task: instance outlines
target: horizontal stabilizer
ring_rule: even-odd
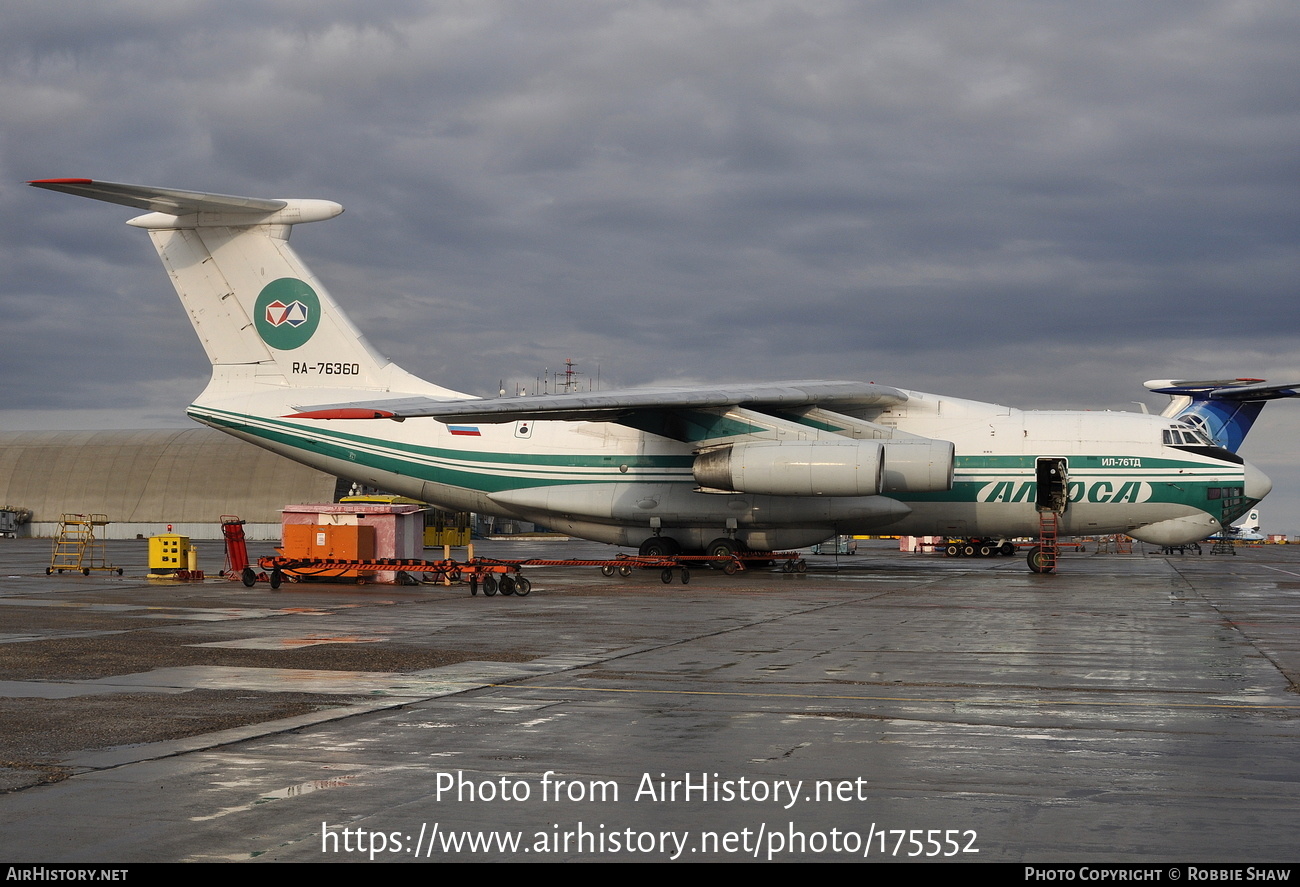
[[[286,418],[399,418],[432,417],[444,422],[465,421],[493,424],[525,420],[583,421],[610,421],[637,411],[696,408],[829,405],[846,406],[893,406],[907,401],[906,393],[891,387],[859,382],[812,381],[703,388],[644,389],[544,396],[456,400],[440,400],[424,397],[298,406],[298,412]]]
[[[178,216],[202,212],[237,212],[265,214],[285,208],[288,204],[287,200],[244,197],[72,178],[29,181],[32,186],[146,210]]]
[[[1194,400],[1209,399],[1247,401],[1275,399],[1300,396],[1300,383],[1269,384],[1264,379],[1236,379],[1234,380],[1198,381],[1154,380],[1144,383],[1151,392],[1180,396],[1190,397]]]

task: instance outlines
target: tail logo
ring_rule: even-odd
[[[267,306],[266,320],[269,325],[276,327],[286,323],[294,327],[300,326],[308,320],[308,309],[301,301],[295,300],[287,306],[277,299]]]
[[[320,302],[314,290],[304,281],[294,278],[280,278],[266,285],[258,296],[255,306],[255,324],[260,337],[268,345],[278,350],[286,351],[295,349],[308,342],[318,327],[320,316]]]

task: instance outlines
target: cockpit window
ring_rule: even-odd
[[[1175,426],[1163,430],[1163,444],[1169,446],[1214,446],[1213,442],[1201,430],[1183,426]]]
[[[1203,424],[1194,424],[1185,420],[1179,420],[1183,424],[1185,433],[1189,433],[1196,439],[1197,445],[1210,446],[1215,446],[1214,442],[1206,430]]]

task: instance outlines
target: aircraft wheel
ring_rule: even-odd
[[[489,574],[484,576],[483,583],[483,589],[484,595],[489,597],[497,595],[498,585],[497,581],[493,575]]]
[[[531,590],[531,582],[526,578],[521,576],[515,580],[515,592],[516,596],[527,596]]]
[[[514,594],[516,589],[515,579],[509,575],[503,575],[498,584],[498,589],[503,596],[510,596]]]
[[[689,584],[690,580],[690,573],[687,568],[683,567],[681,570],[680,577],[681,584]]]
[[[956,544],[949,544],[945,550],[945,555],[948,557],[958,557],[961,553],[961,549]]]
[[[618,567],[619,575],[625,578],[631,575],[632,571],[631,566],[627,565],[622,565]]]
[[[639,555],[646,557],[671,557],[680,553],[681,547],[673,538],[659,536],[661,537],[652,537],[642,542],[639,548]]]
[[[608,577],[612,577],[615,572],[616,567],[609,565],[604,566],[600,567],[600,571],[603,576]]]
[[[1004,556],[1014,556],[1016,550],[1014,543],[1005,540],[1000,547],[1000,553]]]
[[[732,539],[720,537],[709,543],[705,550],[706,555],[712,557],[732,557],[740,553],[743,549],[739,543]]]
[[[1027,556],[1027,562],[1030,569],[1036,573],[1050,573],[1054,571],[1054,567],[1050,565],[1049,557],[1041,546],[1036,546],[1030,550]]]
[[[283,581],[283,575],[281,570],[277,568],[273,569],[269,579],[269,584],[272,589],[278,589],[281,585]]]
[[[257,577],[255,571],[253,571],[251,567],[245,567],[241,573],[241,581],[244,586],[250,588],[255,585]]]

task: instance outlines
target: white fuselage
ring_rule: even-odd
[[[527,421],[453,424],[427,419],[311,420],[280,418],[294,410],[282,389],[221,399],[222,385],[215,383],[191,409],[192,417],[323,470],[450,509],[516,516],[585,538],[633,546],[655,533],[674,537],[684,548],[701,548],[712,538],[731,534],[758,550],[799,547],[839,533],[981,536],[1031,536],[1037,534],[1036,465],[1043,458],[1065,460],[1068,502],[1060,516],[1060,531],[1066,535],[1128,533],[1163,545],[1203,538],[1220,529],[1225,493],[1235,503],[1266,491],[1267,478],[1249,466],[1161,443],[1170,420],[1144,414],[1072,411],[1029,411],[909,391],[907,403],[876,412],[871,421],[901,433],[953,442],[957,457],[950,491],[864,496],[787,496],[701,492],[692,474],[695,446],[609,422]]]

